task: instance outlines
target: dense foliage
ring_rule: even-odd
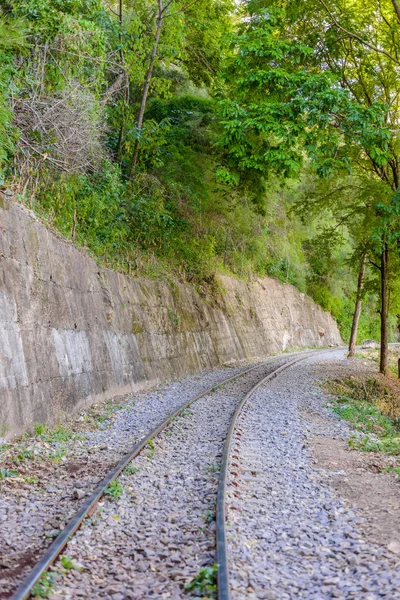
[[[293,284],[310,295],[337,318],[346,338],[350,333],[360,259],[369,258],[358,338],[378,337],[380,284],[379,263],[384,245],[390,254],[389,271],[391,335],[395,334],[397,308],[398,220],[399,216],[397,136],[398,102],[398,18],[390,0],[368,0],[368,11],[360,0],[331,2],[328,9],[322,0],[305,0],[301,3],[262,0],[238,3],[227,0],[117,0],[0,0],[0,183],[66,237],[83,246],[99,260],[130,273],[156,277],[174,276],[201,286],[212,286],[216,272],[231,273],[243,278],[270,275]]]

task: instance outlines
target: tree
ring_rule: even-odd
[[[229,99],[221,102],[223,132],[219,142],[230,158],[232,170],[242,177],[246,170],[274,172],[287,176],[298,175],[306,154],[319,176],[326,177],[332,174],[363,173],[382,182],[386,189],[385,194],[372,202],[375,219],[374,246],[380,255],[379,266],[381,277],[381,372],[387,371],[388,333],[388,267],[391,251],[396,251],[400,233],[397,222],[391,225],[384,215],[397,213],[399,176],[399,166],[397,122],[400,110],[397,49],[400,41],[397,14],[391,2],[370,2],[365,11],[365,5],[347,4],[338,0],[327,7],[324,0],[307,0],[301,4],[284,1],[278,2],[249,2],[247,15],[234,41],[236,52],[226,72]]]
[[[361,312],[362,298],[364,285],[364,281],[366,268],[366,253],[363,253],[361,260],[359,272],[357,282],[357,288],[355,306],[350,337],[349,344],[349,348],[348,357],[350,358],[354,357],[357,339],[357,335],[360,316]]]
[[[155,60],[157,53],[165,15],[166,12],[173,0],[167,0],[165,4],[162,3],[162,0],[158,0],[157,6],[156,29],[153,46],[151,50],[149,62],[143,87],[143,91],[137,121],[137,135],[140,136],[142,128],[147,99],[154,67]],[[132,158],[129,177],[132,179],[136,168],[139,148],[139,137],[137,137]]]
[[[160,61],[174,60],[176,64],[184,66],[195,82],[200,84],[205,82],[210,83],[215,72],[215,65],[219,62],[221,55],[221,42],[224,31],[222,26],[228,24],[228,14],[231,7],[231,2],[227,0],[218,3],[214,0],[203,0],[196,2],[184,2],[184,0],[157,0],[157,6],[154,12],[154,36],[147,66],[136,124],[136,138],[130,166],[129,177],[131,181],[136,169],[143,124],[149,92],[163,31],[167,20],[168,35],[171,36],[171,29],[175,36],[173,49],[169,49],[170,55],[163,53]]]

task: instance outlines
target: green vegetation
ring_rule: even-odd
[[[46,598],[51,594],[54,588],[56,580],[56,574],[47,572],[43,575],[39,581],[34,587],[31,593],[33,597]]]
[[[215,565],[205,567],[200,570],[198,574],[189,585],[186,586],[186,590],[195,592],[197,596],[201,597],[216,598],[217,596],[217,582],[218,564],[213,564]]]
[[[66,570],[70,570],[74,568],[74,564],[72,559],[67,555],[61,555],[60,560],[61,564]]]
[[[400,109],[398,68],[399,18],[392,0],[357,0],[353,2],[312,0],[295,3],[285,0],[199,0],[195,3],[178,0],[126,0],[106,3],[101,0],[0,0],[0,192],[6,190],[30,207],[49,225],[101,262],[130,274],[190,282],[203,294],[216,297],[221,290],[217,276],[220,272],[248,279],[268,274],[298,287],[335,316],[345,339],[350,336],[355,299],[364,304],[358,327],[358,339],[383,337],[380,370],[387,371],[387,340],[397,338],[400,309],[399,246],[400,219],[398,118]],[[165,308],[173,327],[180,328],[179,318],[173,306]],[[365,268],[360,286],[356,282],[362,264]],[[133,318],[132,330],[141,329]]]
[[[23,478],[25,483],[26,483],[29,485],[36,485],[39,483],[39,479],[37,476],[33,475],[25,475]]]
[[[129,463],[125,468],[123,472],[126,475],[133,475],[137,473],[139,469],[137,469],[139,468],[131,463]]]
[[[399,352],[396,347],[390,347],[388,354],[388,372],[397,377],[398,375],[398,366]],[[358,358],[363,359],[367,359],[379,364],[380,360],[380,356],[379,349],[366,349],[358,351],[355,355]]]
[[[120,498],[124,491],[124,489],[122,485],[119,480],[114,480],[109,484],[104,493],[108,498],[113,500],[117,500]]]
[[[155,451],[155,443],[153,439],[150,439],[147,444],[146,446],[148,450],[147,452],[147,456],[150,460],[151,459],[154,457]]]
[[[208,468],[208,471],[211,473],[218,473],[220,470],[220,466],[216,463],[211,463]]]
[[[3,480],[5,480],[7,478],[18,477],[19,475],[19,473],[17,471],[11,470],[1,467],[0,470],[0,481]]]
[[[400,467],[394,467],[388,466],[383,470],[386,472],[393,473],[400,476]]]
[[[209,508],[208,508],[204,517],[204,519],[205,523],[209,524],[216,520],[216,502],[214,499],[210,504]]]
[[[51,428],[47,425],[36,423],[35,422],[34,426],[34,436],[46,443],[51,444],[57,443],[66,442],[72,439],[72,438],[76,439],[77,435],[73,433],[70,428],[59,424],[55,427]]]
[[[336,403],[333,407],[333,411],[341,418],[349,421],[353,428],[362,434],[352,437],[349,442],[350,447],[367,452],[381,452],[393,455],[400,455],[400,419],[396,416],[390,416],[386,413],[398,414],[400,405],[397,398],[375,378],[371,378],[366,381],[354,379],[332,382],[329,387],[336,397]]]
[[[33,458],[33,454],[30,450],[26,449],[22,449],[16,455],[12,457],[13,462],[16,463],[20,463],[26,460],[32,459]]]

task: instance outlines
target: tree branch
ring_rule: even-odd
[[[399,22],[400,22],[400,7],[397,2],[396,0],[392,0],[392,3],[396,14]]]
[[[391,60],[400,66],[400,61],[395,57],[389,53],[385,50],[372,45],[364,40],[359,36],[340,25],[336,18],[330,10],[326,4],[324,0],[319,0],[320,4],[322,4],[325,9],[332,20],[334,25],[340,30],[350,37],[357,40],[362,44],[372,50],[376,52],[384,55]],[[391,1],[395,3],[395,0]]]
[[[381,267],[370,259],[368,259],[368,262],[375,267],[380,271],[381,271]]]

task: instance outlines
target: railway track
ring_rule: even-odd
[[[281,372],[310,356],[308,355],[296,358],[278,367],[258,382],[242,399],[239,403],[233,416],[226,439],[219,480],[217,499],[216,524],[217,557],[218,569],[218,596],[219,600],[231,600],[231,590],[229,578],[229,553],[227,548],[226,529],[227,516],[226,512],[227,498],[227,478],[235,435],[240,438],[240,434],[238,431],[238,421],[249,400],[260,387],[278,376]]]
[[[303,352],[296,355],[276,357],[250,368],[224,380],[201,393],[184,404],[139,442],[132,449],[100,483],[94,493],[90,496],[41,558],[13,595],[11,600],[22,600],[29,597],[34,587],[41,579],[43,575],[55,562],[81,526],[92,517],[102,497],[111,484],[119,478],[129,464],[142,454],[144,449],[149,447],[149,443],[159,439],[160,434],[166,435],[169,428],[174,427],[177,418],[191,407],[200,406],[204,414],[200,414],[200,422],[208,422],[215,429],[209,441],[205,439],[200,451],[214,444],[217,454],[224,448],[219,479],[216,509],[216,536],[218,568],[218,594],[220,600],[230,600],[229,573],[225,528],[226,522],[226,483],[230,453],[238,419],[248,400],[260,386],[267,382],[292,365],[310,356],[314,352]],[[146,487],[148,476],[145,456],[145,465],[143,469],[144,487]],[[203,542],[203,546],[208,544],[208,561],[212,552],[210,542]],[[180,446],[185,451],[183,436],[178,447],[178,455]],[[137,596],[125,596],[133,598],[140,598],[140,585]],[[186,531],[191,531],[192,525],[188,522]],[[75,597],[74,594],[68,596],[69,592],[59,597]],[[201,466],[202,458],[200,454],[198,462]],[[213,436],[219,441],[215,446]],[[169,443],[166,437],[161,443]],[[168,478],[168,467],[164,477]]]

